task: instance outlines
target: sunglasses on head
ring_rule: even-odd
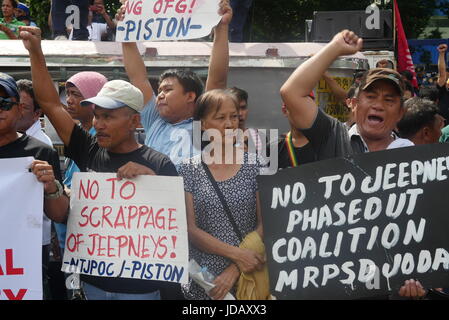
[[[4,98],[0,97],[0,110],[7,111],[11,110],[13,106],[18,104],[18,102],[15,102],[13,101],[9,98]]]

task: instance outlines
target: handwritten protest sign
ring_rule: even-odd
[[[407,279],[418,279],[426,288],[449,287],[449,234],[446,229],[449,224],[449,197],[445,195],[449,188],[449,145],[442,144],[399,149],[365,154],[346,159],[327,160],[281,171],[273,176],[260,176],[259,181],[264,227],[265,242],[269,260],[270,282],[272,293],[279,299],[343,299],[362,298],[379,295],[398,290]]]
[[[220,20],[218,12],[219,6],[219,0],[129,0],[126,4],[126,11],[124,20],[118,23],[116,35],[116,41],[121,42],[176,40],[183,40],[199,38],[209,35],[213,27],[217,25]]]
[[[27,172],[33,158],[0,159],[0,174],[1,178],[0,189],[0,300],[42,300],[42,251],[43,185],[38,182],[34,174]],[[26,201],[22,200],[26,197]]]
[[[183,182],[181,177],[141,176],[136,179],[118,181],[115,174],[85,173],[76,173],[73,178],[69,220],[62,271],[98,276],[128,278],[186,283],[188,276],[188,242]]]

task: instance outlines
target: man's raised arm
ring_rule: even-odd
[[[222,16],[221,22],[214,28],[214,39],[213,46],[209,63],[208,76],[207,78],[205,92],[214,89],[225,89],[227,86],[227,78],[229,70],[229,42],[228,38],[229,28],[229,24],[232,19],[232,9],[229,3],[229,0],[224,0],[220,2],[219,14]]]
[[[144,62],[141,55],[135,42],[122,42],[123,57],[123,61],[125,68],[126,72],[131,83],[135,86],[141,90],[144,96],[144,105],[146,105],[152,98],[154,94],[150,83],[148,79],[148,76]],[[124,17],[126,5],[125,3],[119,10],[116,16],[116,21],[122,21]]]
[[[446,73],[446,69],[445,54],[447,50],[447,45],[445,44],[440,44],[437,49],[438,49],[439,53],[438,62],[438,76],[437,83],[440,87],[444,87],[446,84],[447,78]]]
[[[35,97],[41,107],[43,112],[45,113],[56,130],[59,136],[65,145],[69,145],[72,132],[75,124],[70,115],[63,107],[59,99],[59,95],[54,86],[50,75],[47,68],[45,58],[41,46],[41,30],[36,27],[20,27],[20,36],[26,49],[29,51],[33,86]]]
[[[313,125],[319,108],[309,96],[320,79],[335,59],[342,55],[349,55],[354,54],[362,48],[362,39],[350,31],[344,30],[336,35],[331,41],[316,54],[297,68],[288,79],[281,88],[280,92],[283,100],[287,107],[296,127],[300,129],[308,129]]]

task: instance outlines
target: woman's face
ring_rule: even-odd
[[[9,0],[3,0],[2,3],[2,13],[5,18],[8,18],[13,16],[14,14],[14,8],[11,1]]]
[[[209,112],[204,117],[201,121],[203,131],[206,131],[210,129],[218,130],[224,143],[226,136],[230,136],[235,135],[235,131],[239,126],[239,111],[234,101],[230,98],[226,97],[222,102],[221,106],[216,109]]]

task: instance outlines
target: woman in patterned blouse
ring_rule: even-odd
[[[202,134],[209,137],[211,143],[203,149],[202,154],[187,160],[179,168],[180,175],[184,177],[188,228],[190,245],[190,258],[195,260],[202,268],[206,267],[215,277],[215,287],[207,293],[202,288],[192,281],[182,288],[187,299],[223,299],[227,293],[235,293],[233,288],[242,272],[249,272],[261,269],[265,262],[264,257],[251,250],[238,248],[240,241],[236,231],[232,225],[214,188],[202,164],[202,159],[209,169],[224,197],[242,237],[256,230],[262,238],[262,222],[258,197],[256,177],[259,173],[260,165],[255,155],[249,154],[236,146],[235,135],[231,134],[239,125],[239,107],[235,97],[229,91],[219,89],[209,91],[201,96],[198,100],[194,119],[201,121]]]

